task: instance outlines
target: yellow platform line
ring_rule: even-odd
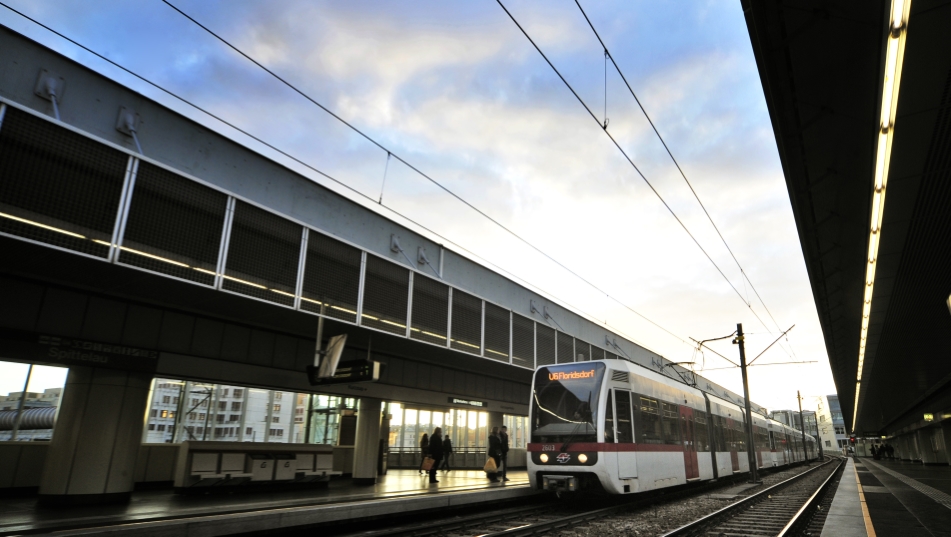
[[[853,463],[853,468],[855,475],[855,480],[856,482],[866,530],[868,537],[876,537],[876,534],[870,518],[865,498],[863,488],[860,482],[857,469]]]

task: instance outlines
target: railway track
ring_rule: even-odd
[[[830,490],[840,469],[844,467],[844,460],[832,459],[824,464],[772,486],[668,533],[662,537],[676,537],[701,535],[722,536],[775,536],[788,537],[805,534],[815,528],[812,522],[824,504],[826,510],[831,500]]]
[[[725,480],[720,482],[620,497],[601,497],[575,501],[570,504],[564,501],[542,503],[503,509],[494,508],[490,511],[440,518],[434,513],[431,519],[379,529],[343,533],[342,537],[507,537],[551,534],[560,530],[599,523],[623,513],[702,495],[733,484],[736,480]],[[827,463],[781,482],[765,491],[777,490],[779,486],[787,486],[806,475],[813,475],[817,470],[827,467]],[[750,505],[744,500],[716,513],[723,513],[739,504]],[[671,533],[671,535],[693,535],[689,533]]]

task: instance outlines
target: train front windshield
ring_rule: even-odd
[[[536,443],[549,442],[597,442],[597,409],[605,368],[604,364],[598,363],[570,364],[543,367],[536,370],[533,388],[531,441]]]

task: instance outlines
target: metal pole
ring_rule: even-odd
[[[750,402],[744,341],[744,337],[741,323],[737,323],[737,336],[734,341],[739,345],[740,361],[744,393],[745,414],[747,425],[747,440],[748,444],[747,449],[751,479],[751,483],[759,483],[756,460],[751,407]]]
[[[23,389],[18,403],[17,414],[11,436],[10,441],[16,441],[21,423],[24,405],[27,392],[32,373],[33,364],[29,364],[28,370]]]
[[[314,395],[309,393],[308,398],[308,404],[306,421],[305,430],[305,438],[304,443],[312,443],[311,436],[312,419],[314,410],[313,405],[313,401]]]
[[[797,389],[797,398],[799,405],[799,409],[801,429],[802,442],[804,457],[804,461],[808,462],[808,457],[806,448],[805,433],[805,425],[803,413],[802,408],[800,391]]]

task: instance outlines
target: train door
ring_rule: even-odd
[[[717,455],[718,447],[720,443],[717,437],[716,417],[711,411],[711,403],[707,395],[704,391],[702,394],[705,400],[708,442],[710,446],[709,450],[711,457],[713,475],[713,479],[719,479]]]
[[[699,467],[695,441],[693,416],[694,410],[686,405],[680,405],[680,414],[682,429],[682,440],[684,451],[684,460],[687,480],[699,479]]]
[[[729,438],[728,446],[730,454],[733,473],[739,472],[740,468],[739,462],[737,441],[738,433],[736,427],[735,420],[727,419],[726,429],[728,430]]]
[[[634,449],[634,442],[633,417],[631,403],[631,392],[624,390],[615,390],[615,398],[617,447],[617,454],[618,478],[624,479],[637,477],[637,466],[636,453]]]
[[[599,453],[599,457],[603,458],[606,471],[611,475],[616,471],[617,465],[616,436],[615,432],[616,428],[614,414],[615,416],[613,396],[613,390],[608,388],[604,416],[604,435],[605,449]]]

